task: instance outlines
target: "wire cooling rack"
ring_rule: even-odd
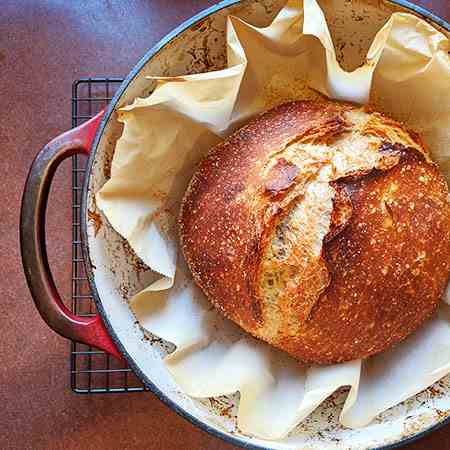
[[[72,342],[70,357],[70,380],[72,391],[79,393],[101,393],[138,392],[146,390],[142,383],[127,366],[124,362],[118,361],[104,352],[83,344]],[[97,312],[85,272],[81,246],[80,219],[80,211],[83,181],[85,172],[86,158],[77,155],[72,157],[72,300],[71,305],[72,311],[81,316],[92,316]],[[123,80],[118,78],[84,78],[74,82],[72,88],[72,126],[75,127],[81,124],[93,116],[106,106]]]

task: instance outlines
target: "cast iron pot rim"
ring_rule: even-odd
[[[89,185],[89,181],[98,146],[105,127],[115,109],[118,102],[130,84],[152,57],[180,34],[207,17],[218,11],[241,2],[241,0],[223,0],[215,5],[203,10],[181,24],[170,32],[147,52],[134,67],[122,83],[109,105],[98,128],[87,163],[83,186],[81,210],[81,236],[84,261],[87,276],[96,306],[113,341],[126,360],[128,364],[149,389],[155,395],[171,409],[194,425],[214,436],[223,440],[228,443],[252,450],[265,450],[268,448],[245,441],[237,436],[230,435],[211,426],[195,417],[164,394],[141,370],[126,350],[111,324],[101,302],[96,286],[89,251],[87,231],[87,216]],[[450,32],[450,23],[427,10],[406,0],[387,0],[387,2],[409,9]],[[437,423],[407,438],[377,448],[377,450],[390,450],[411,443],[448,424],[450,420],[450,416]]]

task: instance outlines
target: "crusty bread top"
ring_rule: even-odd
[[[194,277],[214,306],[247,331],[303,360],[318,363],[330,363],[364,357],[379,352],[410,334],[435,308],[447,283],[450,266],[450,209],[446,184],[416,135],[405,130],[396,122],[379,114],[337,102],[294,102],[282,105],[261,115],[214,148],[200,164],[187,190],[180,213],[180,236],[183,252]]]

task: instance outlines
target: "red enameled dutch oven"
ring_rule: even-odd
[[[233,419],[222,415],[206,402],[193,399],[180,392],[164,366],[162,349],[145,338],[122,295],[124,287],[130,292],[142,288],[132,260],[120,236],[104,223],[102,232],[96,235],[93,224],[88,220],[88,211],[95,208],[94,195],[105,182],[115,143],[121,132],[121,125],[116,119],[115,110],[137,98],[149,95],[154,87],[145,75],[175,75],[200,72],[222,68],[226,57],[225,34],[226,17],[232,14],[258,26],[268,25],[284,2],[280,0],[225,0],[193,17],[174,30],[147,53],[126,78],[106,111],[101,113],[82,125],[55,138],[39,152],[31,167],[23,194],[20,231],[23,266],[33,299],[42,317],[51,328],[64,337],[99,348],[118,358],[124,358],[146,385],[170,407],[201,428],[232,443],[248,448],[290,449],[309,448],[354,448],[360,449],[397,446],[411,441],[449,421],[447,415],[431,414],[435,409],[450,411],[450,379],[440,381],[447,388],[437,399],[431,394],[409,400],[407,409],[401,405],[390,410],[379,420],[367,427],[357,430],[343,429],[338,424],[326,433],[320,433],[324,428],[331,429],[328,417],[337,411],[327,411],[303,422],[301,427],[288,438],[280,441],[266,441],[247,436],[239,432]],[[98,311],[95,317],[79,317],[65,307],[57,291],[47,259],[45,237],[45,215],[50,185],[60,162],[77,153],[82,153],[89,156],[84,183],[80,221],[82,228],[83,251],[86,270]],[[449,36],[449,24],[428,12],[405,1],[361,0],[321,0],[321,4],[327,17],[336,44],[346,39],[345,30],[351,29],[358,33],[362,61],[373,37],[394,11],[416,13]],[[229,401],[238,402],[236,395]],[[430,414],[423,414],[424,407]]]

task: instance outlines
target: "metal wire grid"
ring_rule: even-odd
[[[142,383],[127,366],[124,362],[118,361],[104,352],[83,344],[72,342],[70,358],[70,379],[72,391],[79,393],[103,393],[138,392],[146,390]],[[80,211],[83,181],[85,172],[86,158],[77,155],[72,157],[72,300],[71,305],[72,311],[81,316],[92,316],[97,312],[85,272],[81,246],[80,221]],[[72,126],[76,127],[95,115],[108,104],[120,84],[123,80],[119,78],[84,78],[74,82],[72,88]]]

